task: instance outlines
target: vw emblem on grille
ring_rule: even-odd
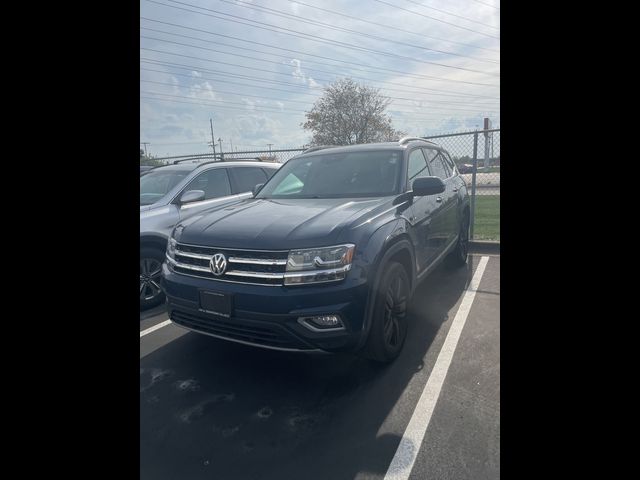
[[[210,268],[213,274],[217,276],[221,275],[225,272],[227,265],[227,261],[224,255],[220,253],[216,253],[212,258],[210,262]]]

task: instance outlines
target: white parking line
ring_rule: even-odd
[[[467,288],[459,308],[453,320],[435,364],[404,433],[396,452],[385,476],[385,480],[408,480],[419,451],[455,351],[459,339],[489,258],[488,256],[482,256],[470,284]]]
[[[149,328],[142,331],[140,331],[140,338],[141,338],[146,335],[166,326],[172,323],[171,320],[166,320]]]

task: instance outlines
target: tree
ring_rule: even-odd
[[[151,155],[145,155],[144,150],[140,149],[140,165],[143,166],[157,166],[164,165],[164,163],[160,160],[156,158]]]
[[[359,84],[348,78],[337,81],[325,88],[322,97],[315,102],[311,110],[305,113],[306,121],[301,125],[304,129],[312,132],[311,145],[347,145],[398,140],[404,133],[393,129],[391,118],[384,113],[391,100],[381,95],[378,89]]]

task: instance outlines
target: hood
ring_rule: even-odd
[[[360,224],[391,205],[392,198],[361,199],[249,199],[234,205],[197,215],[182,223],[183,228],[177,228],[177,240],[184,243],[230,248],[265,249],[285,249],[311,247],[336,244],[348,240],[340,237],[345,227],[354,224]]]

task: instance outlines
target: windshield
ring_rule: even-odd
[[[140,205],[150,205],[161,199],[165,195],[183,179],[188,175],[189,171],[172,170],[166,171],[152,171],[140,177]]]
[[[397,150],[387,151],[368,151],[328,154],[322,154],[291,160],[281,167],[262,189],[255,198],[329,198],[383,196],[395,194],[399,190],[402,152]]]

